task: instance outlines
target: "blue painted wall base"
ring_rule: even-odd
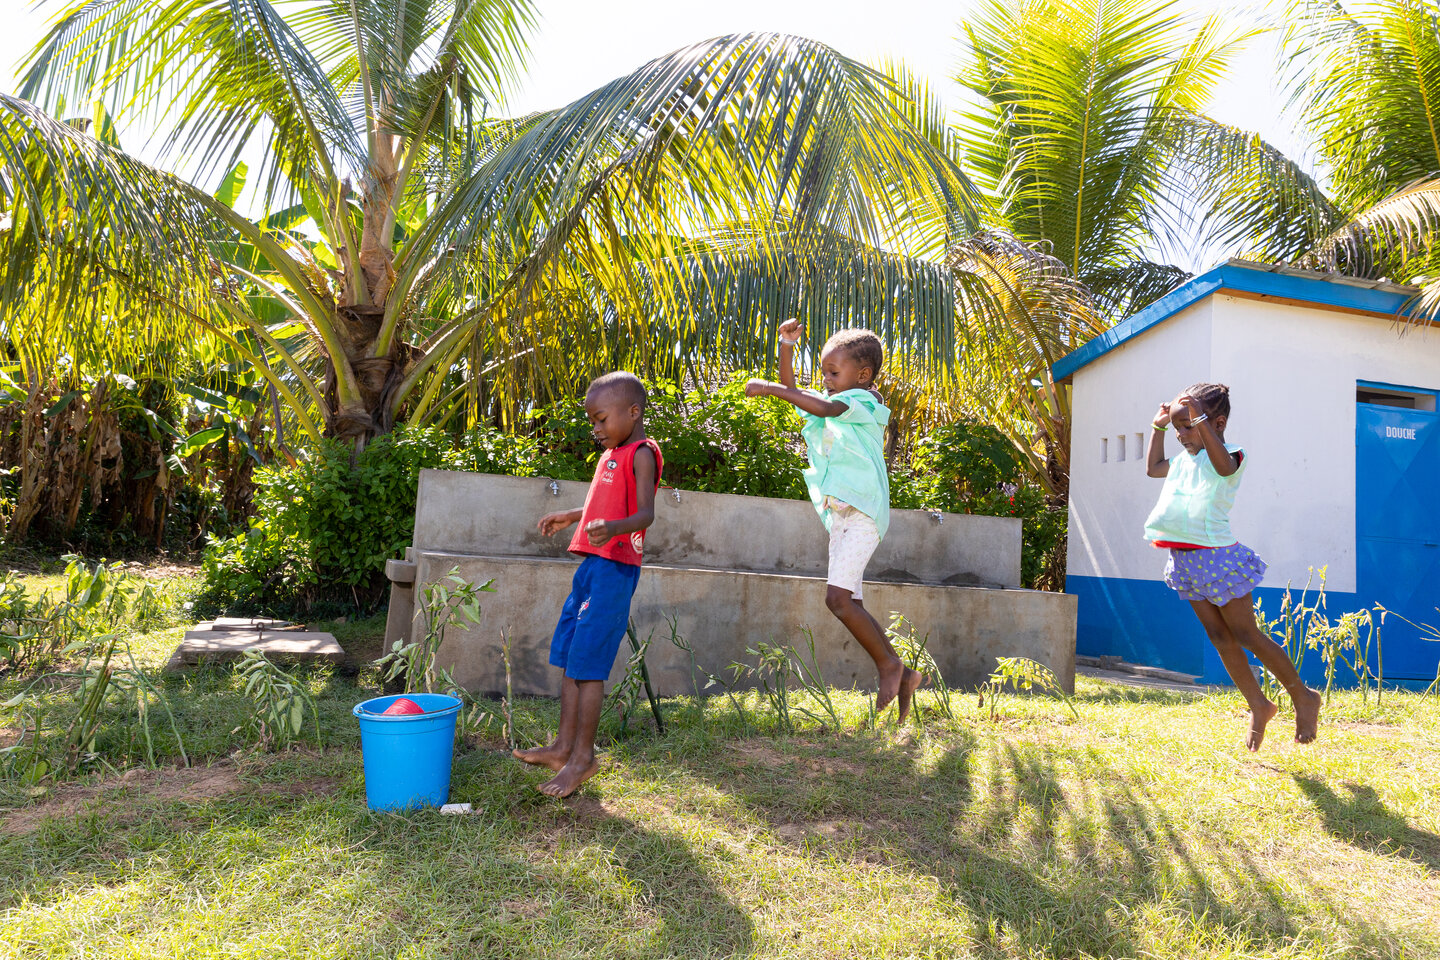
[[[1159,580],[1067,576],[1066,592],[1078,596],[1077,654],[1089,656],[1113,655],[1132,663],[1155,666],[1199,676],[1201,684],[1231,685],[1231,680],[1189,603]],[[1355,594],[1326,591],[1327,609],[1332,621],[1341,613],[1369,606]],[[1324,684],[1324,666],[1318,651],[1308,651],[1300,670],[1303,681],[1313,686]],[[1278,616],[1285,590],[1278,588],[1260,588],[1254,592],[1268,618]]]

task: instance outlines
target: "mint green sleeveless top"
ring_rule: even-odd
[[[1222,547],[1238,542],[1230,528],[1229,513],[1249,461],[1249,456],[1242,456],[1238,469],[1228,477],[1219,476],[1208,455],[1203,449],[1193,455],[1183,451],[1170,459],[1168,472],[1158,501],[1145,523],[1145,540],[1179,542],[1204,547]],[[1226,450],[1232,453],[1244,451],[1241,446],[1226,444]]]
[[[807,390],[824,399],[846,403],[847,412],[835,417],[818,417],[800,410],[804,423],[802,431],[810,464],[804,475],[811,499],[827,529],[831,526],[831,512],[825,504],[826,497],[832,497],[852,506],[875,521],[879,535],[883,538],[889,525],[889,485],[884,453],[884,430],[891,412],[867,390],[856,388],[831,396]]]

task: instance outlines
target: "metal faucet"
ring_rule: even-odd
[[[559,496],[560,492],[559,484],[557,480],[551,479],[548,486],[552,496]]]
[[[944,520],[943,513],[938,509],[931,509],[929,512],[930,517],[938,524],[943,524]]]

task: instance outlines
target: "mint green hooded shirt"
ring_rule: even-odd
[[[889,519],[889,485],[884,453],[884,429],[890,417],[890,410],[867,390],[856,388],[831,396],[812,391],[813,395],[846,404],[847,412],[835,417],[819,417],[800,410],[804,423],[802,431],[810,464],[804,475],[811,499],[827,529],[831,526],[831,512],[824,503],[827,496],[848,504],[873,519],[882,538],[887,531]]]

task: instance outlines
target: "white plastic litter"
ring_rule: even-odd
[[[456,815],[469,814],[473,811],[471,803],[447,803],[440,808],[440,813],[444,815]]]

